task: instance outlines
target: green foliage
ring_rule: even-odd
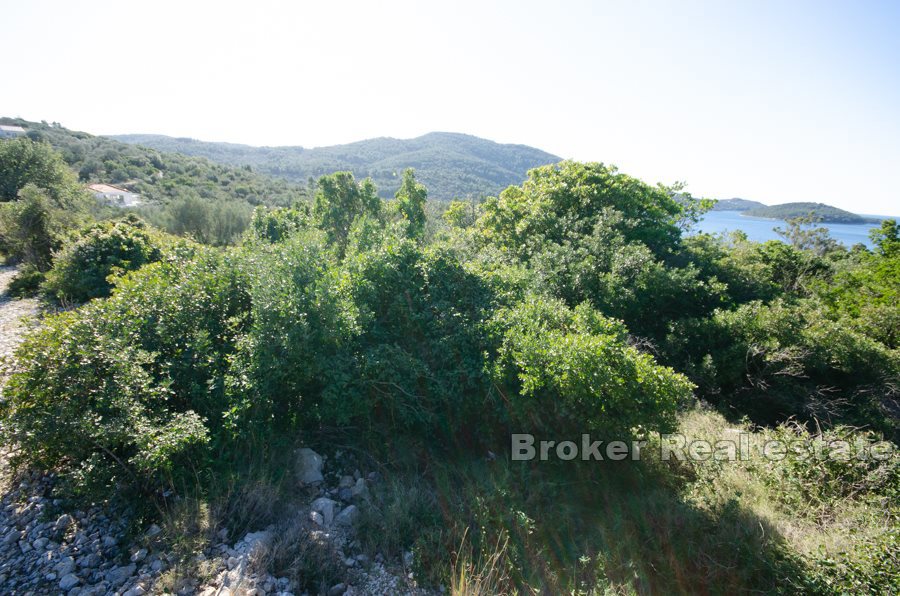
[[[407,226],[407,235],[412,238],[420,238],[424,234],[426,221],[425,206],[427,198],[427,192],[426,187],[416,181],[414,171],[410,169],[406,169],[403,174],[403,180],[400,187],[395,195],[396,206]]]
[[[450,227],[461,228],[468,228],[474,225],[480,214],[479,210],[474,202],[454,200],[448,206],[442,217]]]
[[[254,210],[250,225],[250,236],[255,239],[267,241],[273,243],[282,241],[299,230],[310,226],[310,220],[308,209],[278,208],[270,209],[260,206]]]
[[[177,412],[167,407],[172,391],[155,382],[145,368],[152,360],[150,354],[102,333],[102,313],[89,310],[67,313],[46,320],[41,330],[26,341],[16,354],[23,371],[8,382],[2,411],[7,438],[20,446],[29,463],[48,469],[60,469],[80,488],[104,487],[107,491],[120,484],[146,486],[160,481],[161,477],[175,470],[175,464],[208,441],[204,424],[192,410]]]
[[[320,178],[317,184],[319,189],[316,195],[313,210],[313,215],[317,223],[326,233],[329,241],[343,249],[346,245],[351,226],[356,218],[364,216],[379,217],[381,210],[381,201],[371,180],[366,180],[357,184],[351,172],[337,172],[337,173]]]
[[[896,220],[888,219],[881,222],[881,226],[870,231],[870,237],[880,253],[886,257],[891,257],[900,252],[900,233]]]
[[[238,201],[252,205],[288,205],[304,196],[304,189],[296,185],[257,174],[250,169],[216,164],[204,159],[171,152],[163,152],[145,147],[130,145],[105,137],[100,137],[55,126],[21,120],[11,121],[28,129],[30,133],[39,134],[43,142],[61,154],[64,164],[76,172],[81,183],[95,183],[122,184],[140,195],[146,203],[161,205],[192,194],[210,202]],[[22,139],[13,142],[31,142]]]
[[[36,296],[45,280],[45,274],[31,265],[25,265],[20,267],[16,274],[11,280],[7,288],[7,292],[10,296],[22,298]]]
[[[143,222],[132,215],[119,221],[98,223],[71,240],[56,254],[52,268],[47,274],[45,289],[59,300],[79,302],[84,302],[93,298],[108,296],[113,286],[110,277],[118,276],[161,258],[163,241],[160,235],[149,231]]]
[[[823,221],[822,216],[811,212],[808,215],[786,218],[787,228],[775,228],[776,233],[783,237],[791,245],[801,250],[810,251],[820,256],[836,249],[840,244],[829,236],[828,227],[813,227],[817,223]]]
[[[676,409],[691,396],[692,385],[683,376],[656,364],[652,357],[627,344],[625,327],[619,322],[605,317],[584,304],[571,311],[557,301],[532,298],[513,309],[499,311],[496,316],[497,325],[503,329],[503,338],[494,373],[496,381],[506,387],[512,413],[516,423],[538,431],[562,433],[579,429],[607,436],[627,436],[634,429],[671,431]]]
[[[198,242],[215,246],[226,246],[236,243],[250,224],[252,209],[251,205],[241,200],[212,200],[204,199],[193,193],[188,193],[164,205],[147,207],[136,210],[147,218],[150,222],[171,233],[192,239]]]
[[[585,433],[616,439],[670,431],[694,391],[732,416],[772,425],[757,436],[787,438],[801,430],[778,425],[790,417],[817,422],[826,437],[842,435],[845,423],[900,437],[896,387],[900,386],[897,227],[888,221],[875,233],[876,251],[834,249],[819,237],[798,235],[796,244],[748,242],[745,236],[681,238],[681,232],[706,205],[665,187],[651,187],[603,165],[566,163],[533,170],[525,183],[483,203],[426,204],[424,187],[408,172],[391,211],[384,209],[373,184],[344,171],[320,179],[314,203],[255,210],[245,226],[236,211],[218,225],[214,210],[231,206],[192,188],[174,188],[169,214],[182,234],[223,246],[242,234],[241,247],[220,249],[167,240],[133,220],[101,223],[58,248],[69,228],[49,192],[28,184],[1,212],[4,250],[29,257],[23,275],[37,280],[57,254],[45,287],[67,298],[105,296],[51,318],[23,344],[0,409],[5,441],[19,444],[18,463],[54,469],[79,487],[136,487],[145,496],[167,484],[184,497],[255,475],[228,467],[251,459],[278,468],[298,442],[330,441],[429,472],[427,486],[386,485],[364,514],[361,540],[370,548],[398,553],[413,549],[420,578],[445,579],[449,567],[440,555],[467,540],[473,558],[499,563],[510,586],[557,592],[602,589],[666,593],[688,585],[712,592],[860,589],[889,591],[897,585],[890,566],[866,561],[868,556],[896,557],[896,517],[884,518],[885,533],[866,521],[866,538],[847,539],[847,553],[831,549],[816,558],[773,529],[772,516],[811,502],[829,516],[841,516],[843,504],[870,517],[897,498],[897,467],[843,462],[821,466],[793,461],[770,466],[650,462],[616,470],[509,461],[502,452],[512,430],[574,439]],[[273,565],[313,587],[318,564],[342,574],[338,558],[290,538],[303,527],[287,527]],[[258,497],[248,500],[246,521],[271,518],[271,501]],[[793,513],[798,525],[814,522]]]
[[[61,157],[49,144],[34,142],[26,136],[12,140],[0,141],[0,201],[14,201],[19,197],[19,193],[29,184],[46,191],[55,206],[70,206],[78,194],[77,184],[74,176]]]
[[[807,419],[815,417],[825,421],[865,424],[889,433],[895,432],[898,427],[888,408],[900,373],[900,360],[897,353],[861,333],[831,320],[815,301],[792,303],[777,301],[768,306],[754,301],[731,311],[719,310],[709,319],[684,321],[674,325],[664,348],[668,361],[686,371],[709,399],[768,424],[794,416]]]
[[[670,251],[678,241],[679,233],[675,224],[683,210],[666,189],[652,187],[602,164],[582,164],[574,162],[564,162],[530,170],[528,178],[521,188],[510,187],[497,199],[488,200],[484,206],[485,212],[480,224],[482,234],[493,243],[507,250],[530,256],[541,250],[543,245],[550,243],[560,245],[575,237],[590,237],[598,227],[610,220],[609,228],[621,234],[626,241],[637,241],[647,245],[657,256]]]
[[[241,265],[249,280],[250,316],[252,323],[240,345],[240,350],[232,376],[235,396],[241,398],[228,415],[230,424],[237,427],[250,425],[254,420],[284,430],[299,427],[301,423],[314,424],[320,415],[320,396],[330,376],[339,375],[347,355],[342,349],[355,329],[353,308],[339,293],[339,279],[332,268],[334,263],[323,232],[310,230],[297,232],[275,244],[263,243],[244,255]],[[342,396],[334,394],[336,412],[340,412]]]
[[[470,444],[478,439],[478,432],[493,433],[499,429],[490,427],[490,420],[495,417],[495,398],[488,389],[484,372],[484,352],[488,347],[485,330],[479,323],[486,320],[493,301],[492,291],[480,278],[468,272],[447,252],[437,249],[426,249],[409,240],[389,237],[368,251],[352,255],[345,264],[347,288],[357,311],[358,333],[353,347],[354,367],[352,374],[331,391],[337,395],[343,395],[373,433],[404,431],[416,436]]]
[[[546,164],[558,162],[560,158],[536,149],[520,145],[503,145],[468,135],[449,133],[430,133],[417,138],[405,140],[386,138],[372,139],[345,145],[309,149],[300,147],[271,147],[261,148],[222,143],[214,143],[155,135],[121,135],[114,138],[163,152],[197,156],[235,167],[249,165],[256,171],[298,183],[336,171],[351,171],[357,179],[372,178],[385,198],[393,196],[403,180],[398,175],[408,168],[413,168],[430,191],[431,198],[441,200],[492,195],[498,193],[511,184],[520,184],[529,169]]]
[[[68,218],[65,212],[55,207],[46,192],[30,184],[21,190],[18,200],[0,205],[0,246],[7,255],[31,268],[41,272],[47,271],[50,267],[54,251],[60,246],[62,237]]]

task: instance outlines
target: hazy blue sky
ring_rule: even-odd
[[[694,194],[723,198],[739,196],[771,203],[795,200],[824,201],[861,213],[900,214],[900,2],[860,1],[578,2],[368,2],[82,1],[2,0],[0,114],[49,121],[97,134],[144,132],[253,144],[320,146],[379,136],[409,137],[436,130],[464,132],[499,141],[533,145],[564,157],[609,162],[650,182],[685,180]]]

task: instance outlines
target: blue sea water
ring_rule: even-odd
[[[745,216],[739,211],[709,211],[695,227],[694,232],[719,233],[740,230],[747,234],[748,239],[761,242],[782,239],[774,231],[775,227],[787,228],[785,221]],[[861,243],[871,248],[872,244],[868,236],[870,229],[879,227],[881,224],[854,224],[822,223],[817,225],[828,228],[831,236],[848,247],[857,243]]]

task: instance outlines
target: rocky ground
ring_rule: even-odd
[[[326,472],[324,458],[308,448],[296,452],[296,476],[305,500],[296,504],[289,519],[243,536],[233,543],[224,529],[191,561],[204,572],[193,575],[176,572],[180,563],[169,549],[163,530],[154,523],[136,532],[126,517],[107,502],[76,510],[54,495],[55,477],[51,474],[26,473],[12,474],[7,464],[9,452],[0,453],[0,594],[64,594],[72,596],[111,594],[122,596],[168,593],[184,596],[290,595],[302,592],[290,577],[275,577],[267,573],[272,561],[326,551],[338,568],[334,575],[344,579],[314,592],[332,596],[374,594],[420,594],[409,568],[412,556],[408,553],[399,561],[387,561],[379,554],[370,561],[355,538],[355,525],[371,485],[380,481],[377,473],[346,472],[337,463]],[[36,324],[40,304],[35,300],[13,300],[4,293],[14,270],[0,267],[0,353],[5,359],[4,371],[15,365],[9,357],[29,325]]]

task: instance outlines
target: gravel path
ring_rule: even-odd
[[[7,293],[8,286],[16,271],[15,267],[0,267],[0,386],[5,376],[5,372],[11,363],[10,359],[15,348],[21,341],[25,332],[36,324],[36,316],[39,312],[39,302],[34,299],[13,299]]]

